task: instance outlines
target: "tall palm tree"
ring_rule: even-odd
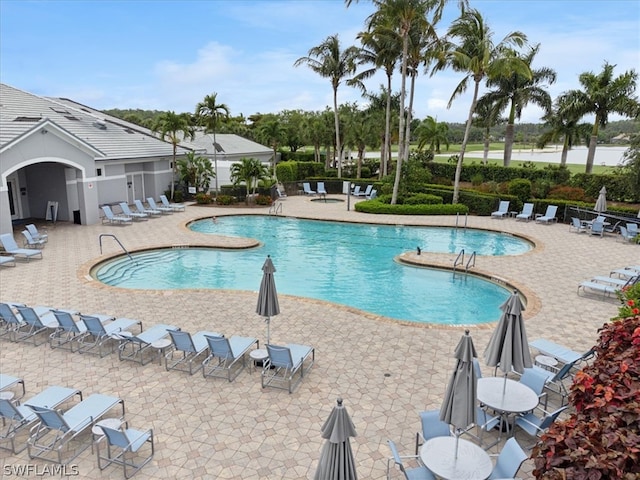
[[[501,75],[487,80],[487,87],[492,88],[480,100],[485,99],[501,112],[508,108],[508,119],[506,127],[503,164],[506,168],[510,165],[514,140],[514,121],[521,118],[522,110],[530,103],[535,104],[543,108],[546,114],[550,111],[552,103],[551,97],[546,89],[546,84],[553,84],[556,79],[556,73],[553,69],[545,67],[532,70],[531,65],[540,47],[539,43],[527,53],[519,56],[529,67],[531,76],[524,76],[512,71],[509,75]]]
[[[573,90],[566,93],[567,108],[579,115],[596,114],[591,134],[586,164],[586,173],[592,172],[598,136],[599,127],[606,128],[609,114],[614,113],[629,117],[636,116],[640,108],[640,104],[635,93],[638,74],[634,69],[614,78],[613,73],[615,66],[605,62],[602,72],[596,75],[592,72],[584,72],[579,77],[579,81],[582,86],[582,90]]]
[[[197,104],[195,114],[201,124],[205,126],[206,130],[206,133],[213,133],[213,144],[214,166],[216,174],[215,181],[215,187],[216,195],[218,192],[217,158],[218,145],[216,139],[216,131],[222,118],[228,118],[230,111],[227,105],[222,103],[217,103],[217,93],[214,92],[210,95],[205,96],[204,100]]]
[[[485,22],[480,12],[474,9],[466,11],[452,23],[447,32],[448,39],[442,42],[442,50],[434,65],[432,73],[443,69],[449,65],[455,71],[467,74],[454,90],[448,105],[450,107],[454,99],[465,91],[471,79],[474,84],[474,90],[466,124],[463,140],[456,167],[454,182],[454,191],[452,203],[458,203],[460,176],[465,152],[478,97],[479,86],[483,80],[516,71],[526,77],[529,67],[518,57],[511,54],[512,50],[508,49],[510,45],[521,46],[525,45],[527,40],[525,35],[520,32],[510,32],[497,46],[493,41],[493,33]]]
[[[277,179],[276,170],[277,150],[286,137],[287,132],[285,127],[280,120],[278,116],[274,115],[268,115],[261,119],[257,126],[258,137],[272,148],[273,152],[272,163],[272,167],[273,177]]]
[[[483,163],[485,166],[488,162],[488,156],[490,147],[491,135],[491,127],[505,123],[506,119],[500,117],[498,111],[492,103],[482,98],[478,100],[472,121],[472,125],[482,129],[483,133]]]
[[[170,189],[171,199],[174,200],[175,186],[175,180],[177,168],[176,156],[178,144],[183,140],[188,138],[193,139],[196,133],[190,123],[188,114],[177,114],[172,111],[168,111],[161,114],[156,120],[152,127],[152,131],[159,134],[161,139],[169,142],[173,145],[172,177]]]
[[[416,133],[418,138],[418,150],[423,150],[428,145],[431,151],[437,154],[441,153],[440,147],[443,143],[448,150],[449,144],[448,134],[449,128],[447,124],[443,122],[439,122],[431,116],[427,116],[416,129]]]
[[[591,125],[584,123],[580,123],[581,116],[572,111],[568,106],[567,96],[561,96],[556,99],[551,111],[544,116],[546,130],[539,137],[537,144],[538,148],[543,148],[547,144],[562,139],[563,143],[560,166],[565,167],[569,150],[583,139],[587,145],[591,135]]]
[[[307,56],[297,59],[294,63],[295,67],[305,64],[315,72],[324,77],[330,79],[333,91],[334,116],[336,145],[336,152],[338,156],[338,177],[341,177],[342,169],[342,150],[340,142],[340,132],[337,96],[338,87],[343,80],[355,72],[359,49],[353,45],[341,51],[339,39],[337,34],[328,37],[319,45],[310,49]]]

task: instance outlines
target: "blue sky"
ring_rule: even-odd
[[[38,95],[66,97],[98,109],[123,108],[194,111],[196,104],[209,94],[217,92],[219,101],[228,105],[232,114],[276,113],[286,109],[319,110],[332,105],[331,83],[304,66],[293,68],[293,63],[330,35],[338,34],[344,47],[355,44],[355,38],[372,9],[369,1],[361,0],[347,8],[342,0],[233,1],[229,0],[92,0],[0,0],[0,81]],[[636,0],[471,0],[471,6],[479,10],[493,31],[496,43],[514,29],[526,33],[531,44],[542,44],[533,66],[555,68],[559,79],[548,89],[553,97],[569,89],[579,88],[578,75],[586,71],[600,72],[605,60],[616,65],[616,75],[630,69],[640,70],[640,2]],[[465,121],[471,100],[470,95],[459,97],[448,110],[445,106],[462,75],[447,70],[432,77],[423,75],[418,79],[414,109],[417,118],[431,115],[442,121]],[[339,102],[364,102],[358,91],[342,85],[339,90]],[[453,0],[438,30],[443,33],[458,12]],[[540,110],[530,106],[524,111],[522,121],[539,121]],[[377,93],[384,79],[381,75],[370,80],[366,86]],[[399,91],[399,74],[393,87]]]

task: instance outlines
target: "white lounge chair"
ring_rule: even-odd
[[[138,219],[139,220],[147,220],[149,216],[147,213],[134,212],[132,211],[131,210],[126,202],[121,202],[119,205],[124,215],[133,218],[134,220]]]
[[[131,224],[133,220],[132,217],[123,215],[117,215],[113,213],[110,206],[104,205],[100,207],[104,213],[104,217],[102,217],[102,223],[117,224]]]
[[[160,195],[160,199],[164,207],[167,207],[172,209],[175,211],[185,211],[185,206],[184,204],[174,203],[169,202],[168,198],[164,195]]]
[[[36,257],[43,258],[42,254],[42,250],[38,249],[33,249],[19,248],[12,234],[6,233],[8,234],[0,234],[0,241],[6,253],[7,253],[14,257],[30,259]]]
[[[135,198],[134,203],[138,212],[141,213],[145,213],[151,216],[157,216],[162,215],[162,211],[151,208],[145,208],[141,200]]]
[[[38,231],[37,227],[33,224],[28,224],[27,223],[26,228],[34,239],[39,240],[44,240],[46,243],[48,240],[48,235],[47,233]]]
[[[325,197],[327,193],[324,184],[324,182],[317,182],[317,193],[320,195],[325,195]]]
[[[508,211],[510,203],[510,201],[500,201],[498,210],[491,213],[491,217],[494,218],[498,218],[502,219],[506,217],[508,215]]]
[[[174,212],[174,209],[170,207],[160,206],[157,205],[155,201],[152,197],[147,197],[147,202],[151,208],[152,209],[157,211],[161,211],[163,213],[170,214]]]
[[[22,234],[24,238],[24,247],[29,248],[44,248],[46,241],[43,239],[37,239],[33,238],[31,234],[28,230],[23,230]]]
[[[303,190],[306,195],[308,195],[312,196],[316,195],[316,191],[312,190],[309,182],[304,182],[303,185]]]
[[[532,219],[533,215],[534,204],[532,203],[525,203],[522,211],[520,214],[516,215],[516,221],[521,220],[529,221]]]
[[[15,267],[16,265],[16,258],[10,255],[0,255],[0,265],[5,265],[9,266],[10,265]]]
[[[549,223],[557,221],[556,215],[558,206],[554,205],[548,205],[545,214],[539,217],[534,220],[538,223],[542,223],[549,224]]]

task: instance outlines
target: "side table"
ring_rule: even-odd
[[[252,367],[251,371],[256,368],[257,365],[264,366],[264,362],[268,359],[268,351],[265,349],[254,349],[249,354],[251,361]]]
[[[543,355],[537,355],[535,358],[535,363],[539,366],[547,370],[556,371],[555,367],[557,366],[558,362],[555,358],[549,356]]]
[[[162,358],[164,357],[166,349],[173,344],[170,338],[163,338],[151,343],[151,347],[157,350],[159,359],[159,363],[162,364]]]

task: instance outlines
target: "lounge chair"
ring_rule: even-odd
[[[36,224],[27,224],[25,227],[29,232],[34,239],[39,240],[44,240],[46,243],[48,240],[48,234],[44,232],[40,232],[35,225]]]
[[[552,357],[564,364],[573,363],[583,358],[585,354],[582,354],[566,347],[545,339],[536,339],[536,340],[529,342],[529,346],[535,348],[540,354]]]
[[[222,335],[214,332],[200,331],[193,335],[187,332],[176,330],[168,331],[174,348],[165,356],[165,366],[167,371],[174,369],[188,372],[191,376],[203,366],[201,355],[206,355],[209,347],[206,336],[212,336],[217,337]]]
[[[134,205],[135,205],[138,213],[143,213],[147,214],[151,216],[157,216],[162,215],[162,211],[151,208],[145,208],[141,200],[137,199],[134,200]]]
[[[636,235],[630,233],[626,227],[621,225],[619,228],[620,232],[620,237],[623,242],[631,242],[635,239]]]
[[[532,203],[525,203],[522,211],[520,214],[516,215],[516,221],[520,220],[529,221],[532,219],[533,215],[534,204]]]
[[[626,227],[628,234],[633,236],[633,238],[637,237],[640,233],[638,229],[638,224],[634,223],[628,223],[627,222]]]
[[[163,344],[161,348],[159,343],[155,346],[154,343],[159,342],[168,337],[170,330],[180,330],[179,327],[163,324],[158,324],[136,335],[128,333],[121,334],[119,339],[118,354],[120,360],[128,360],[138,362],[143,365],[149,362],[152,356],[146,354],[156,349],[160,354],[171,343]]]
[[[371,200],[377,197],[377,191],[376,189],[372,189],[370,193],[364,197],[368,200]]]
[[[285,199],[287,198],[287,194],[282,190],[281,189],[276,187],[276,191],[279,199]]]
[[[568,397],[569,393],[564,382],[565,379],[572,376],[571,372],[578,362],[582,361],[583,358],[588,358],[594,354],[594,350],[590,350],[576,360],[565,364],[559,369],[555,371],[546,369],[538,366],[533,366],[532,368],[540,377],[544,377],[544,388],[552,392],[561,396],[561,405],[564,405],[565,399]],[[545,401],[544,408],[546,411],[547,405],[546,398]]]
[[[496,463],[488,480],[507,479],[514,479],[522,464],[528,457],[515,438],[513,437],[507,440],[498,456]]]
[[[352,191],[351,194],[353,196],[360,196],[362,192],[360,191],[361,189],[362,188],[358,185],[356,185]]]
[[[387,461],[387,473],[386,478],[389,480],[391,472],[391,465],[392,461],[396,465],[407,480],[433,480],[437,479],[434,475],[426,466],[422,465],[417,454],[410,456],[400,456],[396,445],[392,440],[388,440],[388,444],[391,451],[392,455]],[[418,466],[409,468],[406,467],[403,460],[410,459]]]
[[[148,220],[149,215],[146,213],[135,212],[131,211],[130,207],[129,206],[126,202],[120,202],[119,205],[124,215],[128,216],[134,219],[134,220],[138,219],[139,220]]]
[[[598,235],[602,238],[604,235],[604,223],[601,221],[594,221],[591,225],[589,231],[590,235]]]
[[[27,324],[18,316],[11,305],[7,303],[0,303],[0,317],[2,330],[0,330],[0,336],[6,336],[11,341],[16,341],[17,332]]]
[[[452,434],[450,425],[440,419],[439,410],[431,410],[425,411],[419,413],[422,430],[416,433],[416,439],[415,454],[418,455],[419,447],[426,441],[432,438],[440,436],[451,436]]]
[[[498,210],[491,213],[491,217],[494,218],[498,218],[502,219],[506,217],[508,215],[508,211],[510,203],[510,201],[500,201]]]
[[[321,195],[325,195],[325,197],[327,193],[325,187],[324,182],[317,182],[317,186],[316,189],[318,194]]]
[[[100,394],[93,394],[64,413],[59,412],[53,409],[40,407],[34,405],[30,406],[41,421],[32,429],[32,433],[28,441],[28,450],[29,458],[37,458],[55,462],[59,464],[67,464],[92,445],[93,438],[90,430],[104,415],[117,406],[121,404],[122,412],[120,419],[124,419],[125,412],[124,401],[119,398]],[[50,458],[52,454],[56,454],[54,458]],[[68,452],[68,456],[63,455]]]
[[[152,197],[148,197],[147,200],[148,205],[149,204],[150,208],[157,211],[161,211],[164,214],[170,214],[174,212],[174,209],[170,207],[160,206],[157,205],[155,201]]]
[[[16,258],[10,255],[0,255],[0,265],[12,266],[15,267],[16,265]]]
[[[530,412],[524,415],[516,417],[515,422],[515,426],[520,428],[538,441],[538,437],[547,431],[549,427],[553,424],[561,413],[569,407],[567,406],[563,406],[553,412],[548,412],[544,411],[544,417],[537,417],[534,412]]]
[[[354,196],[365,197],[366,197],[371,194],[373,188],[373,184],[368,184],[364,191],[358,188],[354,189]]]
[[[245,357],[247,352],[255,345],[258,346],[258,339],[251,337],[233,336],[230,338],[219,336],[206,336],[208,342],[210,355],[203,361],[203,376],[222,377],[227,378],[229,382],[236,378],[245,367],[246,363]]]
[[[308,182],[303,182],[303,192],[307,195],[313,196],[316,195],[316,191],[312,190],[311,191],[310,183]]]
[[[58,322],[58,326],[54,332],[49,336],[49,344],[52,349],[59,348],[67,349],[73,352],[76,341],[80,339],[87,331],[85,323],[81,320],[75,321],[72,314],[68,311],[52,309],[52,313]],[[109,321],[116,320],[113,316],[97,314],[91,314],[90,317],[98,318],[103,325]]]
[[[122,466],[124,470],[124,476],[127,480],[134,475],[152,459],[154,455],[154,438],[152,429],[144,431],[137,430],[121,426],[119,429],[114,429],[104,425],[97,425],[105,435],[96,442],[97,461],[100,471],[113,464]],[[141,454],[140,450],[145,444],[150,444],[150,452],[147,454]],[[106,452],[106,456],[102,456],[100,452],[100,446],[105,441],[107,445]]]
[[[46,241],[42,239],[34,239],[31,235],[29,231],[25,229],[22,233],[24,240],[23,246],[26,248],[38,248],[40,249],[45,247]]]
[[[14,402],[14,403],[18,401],[25,396],[26,392],[24,379],[20,378],[11,376],[6,374],[0,373],[0,390],[3,394],[3,398]],[[21,385],[22,389],[22,393],[17,397],[15,397],[15,393],[11,389],[17,385]]]
[[[581,221],[580,220],[580,219],[576,217],[572,217],[571,219],[570,230],[572,230],[577,233],[583,233],[587,231],[587,225]]]
[[[610,282],[604,282],[595,278],[581,282],[578,287],[577,292],[579,296],[581,288],[583,293],[601,293],[604,298],[611,296],[614,296],[625,287],[636,284],[640,277],[630,277],[624,285],[615,285]],[[611,278],[609,277],[601,277],[604,278]]]
[[[126,334],[126,331],[137,324],[142,332],[142,321],[125,318],[118,318],[110,322],[103,324],[100,318],[93,316],[80,314],[80,319],[85,324],[86,332],[78,338],[80,347],[78,351],[81,353],[94,353],[101,357],[113,352],[113,344],[106,352],[102,349],[109,344],[119,340]]]
[[[261,379],[262,387],[271,386],[277,388],[287,389],[291,394],[293,389],[303,379],[305,372],[309,372],[315,361],[315,349],[309,346],[293,344],[288,344],[284,346],[265,345],[268,353],[268,358],[264,363],[261,375]],[[305,369],[304,364],[310,357],[310,361]],[[299,372],[299,378],[294,382],[294,378]]]
[[[16,258],[24,258],[28,261],[32,258],[39,257],[41,260],[43,257],[42,250],[38,249],[19,248],[12,234],[7,233],[0,235],[0,241],[6,253]]]
[[[36,307],[37,310],[31,307],[23,306],[15,306],[24,323],[21,327],[16,330],[15,341],[24,341],[33,340],[34,345],[38,345],[45,342],[38,343],[38,337],[40,333],[52,333],[59,326],[49,307]],[[48,339],[48,335],[45,340]]]
[[[164,194],[159,196],[160,200],[164,207],[166,207],[170,208],[174,211],[185,211],[185,206],[184,204],[174,203],[169,202],[168,198]]]
[[[552,222],[556,222],[557,220],[556,215],[558,206],[554,205],[548,205],[545,214],[535,219],[536,223],[543,223],[548,224]]]
[[[640,265],[636,265],[632,266],[627,266],[620,269],[615,269],[610,272],[610,276],[615,274],[619,277],[627,279],[631,277],[636,277],[634,276],[640,275]]]
[[[0,448],[10,449],[13,454],[19,453],[28,447],[25,439],[23,448],[16,449],[16,440],[19,434],[24,432],[26,427],[38,418],[29,405],[47,408],[56,408],[63,403],[70,399],[75,395],[79,395],[81,401],[82,399],[82,394],[80,390],[57,386],[50,386],[40,393],[22,403],[24,405],[15,405],[7,399],[0,399],[0,415],[3,419],[3,429],[0,433]],[[3,447],[2,443],[10,442],[11,448]]]
[[[102,222],[103,224],[107,223],[112,224],[131,224],[133,220],[132,217],[124,215],[117,215],[113,213],[110,206],[104,204],[101,208],[105,214],[102,218]]]

